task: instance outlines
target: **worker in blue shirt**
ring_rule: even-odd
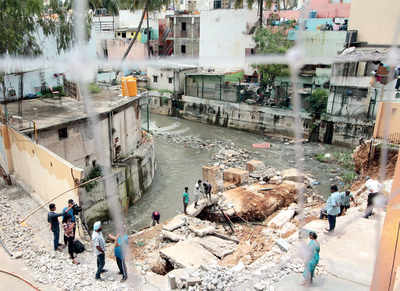
[[[330,191],[331,189],[331,194],[326,203],[326,209],[328,216],[329,228],[326,229],[326,231],[331,232],[334,230],[336,223],[336,218],[340,213],[341,200],[341,196],[336,185],[332,185]]]
[[[126,249],[128,245],[128,237],[125,233],[124,235],[119,234],[116,236],[109,234],[109,238],[113,240],[115,244],[114,247],[114,253],[119,270],[122,275],[121,283],[127,280],[127,270],[125,262],[125,255]]]

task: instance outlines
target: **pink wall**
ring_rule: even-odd
[[[129,40],[115,39],[117,40],[107,40],[108,55],[111,60],[117,59],[121,59],[126,50],[129,45]],[[127,60],[142,60],[147,58],[147,50],[146,45],[137,40],[133,46],[128,56],[127,55]]]
[[[317,18],[331,18],[336,17],[345,18],[349,18],[350,14],[350,9],[351,3],[330,3],[330,0],[310,0],[310,4],[308,8],[310,10],[317,10]],[[301,11],[297,10],[283,10],[278,12],[281,18],[287,18],[291,20],[295,19],[299,19],[301,15]],[[272,11],[267,11],[264,13],[264,17],[268,18]],[[308,14],[306,17],[308,18]]]

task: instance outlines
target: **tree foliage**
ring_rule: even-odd
[[[328,101],[328,91],[324,89],[318,88],[316,88],[309,97],[307,97],[306,101],[308,105],[306,109],[306,110],[318,119],[319,119],[321,114],[325,113]]]
[[[266,28],[261,27],[257,29],[253,38],[256,44],[256,48],[257,54],[285,54],[289,48],[293,46],[293,42],[288,40],[286,35],[282,31],[278,31],[274,32]],[[262,76],[262,82],[268,85],[273,85],[276,77],[283,76],[290,76],[290,71],[287,65],[283,64],[262,64],[260,65],[255,65],[255,66]]]
[[[42,33],[45,37],[54,36],[57,44],[57,48],[58,52],[68,49],[71,45],[74,39],[73,28],[72,0],[59,1],[57,0],[51,0],[49,6],[44,6],[43,0],[23,0],[19,1],[13,0],[0,0],[0,17],[1,21],[0,32],[0,55],[9,54],[15,56],[34,56],[42,54],[42,49],[39,43],[39,38]],[[88,38],[90,29],[90,20],[88,17]]]

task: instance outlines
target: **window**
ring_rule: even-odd
[[[186,31],[186,22],[182,22],[181,25],[181,29],[182,31]]]
[[[222,1],[220,0],[214,0],[214,9],[218,9],[222,8]]]
[[[156,83],[158,82],[158,76],[153,76],[153,82]]]
[[[186,53],[186,45],[181,45],[181,53],[184,54]]]
[[[68,133],[67,128],[62,128],[58,130],[59,140],[65,139],[68,138]]]
[[[171,84],[173,83],[173,78],[171,77],[168,78],[168,83]]]
[[[126,38],[126,32],[122,32],[122,38]]]

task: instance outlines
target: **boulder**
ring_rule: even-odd
[[[224,182],[225,181],[230,182],[236,185],[241,185],[248,182],[249,178],[249,172],[238,168],[231,168],[224,170],[223,175]]]
[[[160,250],[161,257],[167,260],[172,263],[175,268],[199,267],[202,265],[212,265],[218,262],[217,258],[203,247],[197,242],[193,240],[184,240],[186,241],[181,241],[174,245]]]
[[[281,238],[280,238],[275,241],[276,245],[277,244],[281,250],[287,252],[289,249],[290,248],[290,244],[285,240]]]
[[[285,181],[286,180],[296,182],[303,183],[305,179],[305,175],[298,170],[294,168],[290,168],[281,172],[282,179]]]
[[[268,224],[268,226],[270,226],[274,228],[281,228],[281,227],[292,219],[295,213],[295,211],[291,209],[289,210],[281,210]]]
[[[251,160],[246,163],[246,168],[251,174],[251,172],[260,170],[265,168],[265,164],[261,161],[257,160]]]
[[[270,184],[278,185],[282,183],[282,177],[277,175],[278,176],[273,176],[269,181]]]

